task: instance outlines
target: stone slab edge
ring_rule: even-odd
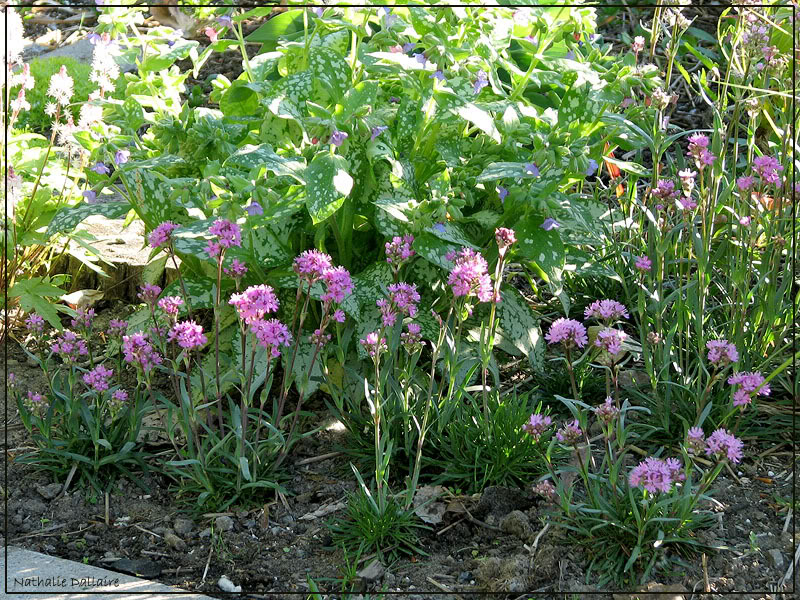
[[[14,600],[38,597],[63,600],[101,600],[105,598],[133,598],[145,600],[176,600],[187,598],[202,600],[211,598],[202,594],[192,593],[155,582],[108,570],[15,547],[9,545],[7,557],[4,548],[0,556],[0,577],[5,577],[6,565],[8,569],[8,579],[3,583],[0,598]],[[128,596],[121,595],[132,592],[138,595]],[[38,596],[44,592],[48,595]]]

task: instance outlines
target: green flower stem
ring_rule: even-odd
[[[300,311],[299,323],[296,330],[293,328],[298,314],[297,308],[300,306],[303,284],[301,280],[298,287],[296,297],[295,309],[290,329],[294,337],[294,341],[291,358],[288,363],[287,368],[284,370],[281,387],[281,393],[276,417],[274,423],[277,428],[280,429],[284,406],[286,401],[290,384],[287,383],[293,368],[300,342],[302,327],[306,317],[310,299],[311,288],[311,284],[308,285],[308,291],[302,308]]]
[[[223,414],[221,388],[220,365],[219,334],[219,324],[220,320],[219,309],[221,294],[222,265],[225,252],[224,249],[220,249],[217,268],[216,292],[214,308],[215,342],[215,357],[217,408],[218,423],[220,435],[224,435],[223,424]]]
[[[239,21],[233,29],[238,41],[242,56],[244,69],[248,76],[249,82],[254,82],[255,78],[250,63],[246,48],[246,43],[244,40],[241,21]]]
[[[253,480],[257,482],[257,473],[258,465],[260,464],[258,447],[260,439],[260,434],[264,405],[267,399],[267,395],[265,392],[262,396],[259,406],[259,411],[257,417],[256,429],[254,445],[253,444],[254,459],[252,467],[253,473]],[[265,381],[269,379],[270,375],[270,369],[272,365],[272,361],[268,359]]]

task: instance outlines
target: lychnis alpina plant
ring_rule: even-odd
[[[141,486],[134,472],[145,468],[145,455],[137,439],[145,414],[152,408],[152,391],[147,378],[140,378],[132,391],[123,385],[119,366],[115,369],[105,363],[94,363],[88,340],[92,335],[94,310],[80,310],[71,324],[76,331],[66,329],[52,333],[48,341],[44,341],[44,319],[33,312],[26,321],[26,327],[35,342],[30,356],[42,368],[50,387],[42,393],[22,389],[22,382],[9,372],[8,387],[11,398],[16,402],[23,425],[32,437],[37,449],[22,456],[20,460],[51,471],[61,482],[72,472],[76,484],[89,483],[99,494],[108,491],[118,476],[124,475]],[[139,360],[140,370],[149,372],[158,356],[150,347],[150,353],[126,349],[126,362]],[[145,356],[149,356],[149,366],[145,366]]]
[[[554,505],[553,522],[570,531],[571,538],[585,546],[591,558],[587,577],[597,570],[602,586],[612,581],[617,584],[643,583],[649,579],[662,548],[670,547],[682,553],[700,546],[692,531],[711,525],[709,515],[696,510],[726,462],[738,463],[742,457],[742,442],[726,429],[718,428],[707,439],[700,426],[689,429],[679,457],[649,456],[634,444],[638,436],[628,422],[629,412],[645,408],[631,406],[626,399],[621,406],[609,396],[604,403],[594,408],[581,402],[560,398],[573,414],[574,420],[556,428],[550,417],[534,413],[524,428],[543,457],[549,472],[533,488]],[[591,418],[599,425],[603,447],[602,460],[592,463],[590,446],[584,443],[585,432],[591,424]],[[553,451],[559,447],[570,452],[572,459],[568,465],[558,467],[553,459]],[[639,455],[639,463],[630,469],[631,451]],[[702,455],[705,461],[694,461]]]

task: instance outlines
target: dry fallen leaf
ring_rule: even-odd
[[[443,486],[423,486],[418,489],[413,500],[415,513],[425,522],[429,524],[436,524],[440,523],[446,510],[446,505],[442,502],[437,502],[434,500],[445,492]]]

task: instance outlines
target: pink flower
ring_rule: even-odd
[[[386,337],[381,337],[379,341],[378,332],[372,332],[367,334],[366,338],[359,340],[360,344],[364,347],[369,356],[374,358],[388,349],[386,343]]]
[[[217,236],[219,245],[223,248],[229,248],[233,246],[241,247],[241,229],[237,224],[227,220],[220,219],[215,221],[213,225],[209,229],[209,234]]]
[[[698,454],[705,449],[705,439],[703,430],[699,427],[691,427],[687,434],[687,451],[691,454]]]
[[[329,334],[325,334],[323,330],[318,328],[314,332],[309,338],[311,343],[316,346],[322,346],[328,343],[333,337]]]
[[[349,272],[343,267],[339,266],[334,268],[329,268],[322,273],[322,279],[327,287],[326,291],[321,298],[323,302],[335,302],[340,303],[344,300],[345,296],[351,293],[352,289],[352,282]]]
[[[248,271],[248,269],[245,264],[238,260],[239,259],[234,258],[231,262],[230,266],[223,268],[224,273],[237,280],[241,279]]]
[[[417,304],[420,300],[420,296],[417,291],[416,284],[409,284],[401,282],[396,284],[392,284],[387,287],[390,294],[390,298],[392,305],[398,308],[404,315],[414,318],[417,313]]]
[[[270,350],[271,357],[276,358],[280,355],[279,346],[289,347],[292,342],[292,336],[287,327],[277,319],[272,319],[268,320],[255,320],[250,326],[251,333],[254,333],[260,345]]]
[[[652,261],[648,257],[644,256],[636,256],[635,267],[642,272],[647,272],[651,270],[652,266]]]
[[[29,391],[27,393],[27,397],[23,402],[26,409],[31,413],[39,417],[42,417],[46,411],[48,407],[47,403],[44,397],[40,394]]]
[[[616,408],[611,397],[609,396],[602,405],[595,407],[594,412],[598,419],[607,425],[615,419],[619,413],[619,409]]]
[[[423,345],[421,338],[421,327],[415,323],[408,323],[407,328],[407,332],[401,333],[401,342],[408,353],[412,354],[422,349]]]
[[[549,429],[552,424],[552,420],[549,416],[545,416],[537,413],[531,415],[529,422],[523,425],[522,429],[533,437],[534,441],[538,442],[541,436]]]
[[[755,178],[752,176],[742,176],[737,179],[737,185],[740,191],[747,191],[753,186],[755,182]]]
[[[455,297],[476,295],[480,302],[490,302],[493,297],[491,280],[488,274],[488,266],[484,258],[478,253],[468,248],[464,248],[453,259],[454,265],[447,282],[452,288]]]
[[[622,348],[622,343],[627,336],[624,332],[615,329],[607,328],[599,332],[595,341],[595,346],[599,347],[606,351],[609,355],[614,356],[620,352]]]
[[[549,344],[558,343],[563,343],[567,347],[576,346],[580,348],[584,347],[588,341],[587,332],[584,326],[579,321],[564,318],[560,318],[554,321],[545,337]]]
[[[92,324],[95,313],[95,309],[89,309],[77,308],[77,313],[75,318],[71,320],[71,327],[81,329],[89,330],[92,328]]]
[[[89,387],[96,392],[100,393],[109,389],[109,384],[108,380],[113,374],[113,370],[106,368],[101,364],[90,371],[83,376],[83,380],[86,384]]]
[[[504,228],[498,228],[495,232],[496,241],[498,246],[500,257],[504,256],[508,247],[512,245],[516,242],[515,233],[512,229]]]
[[[578,419],[570,423],[565,423],[563,427],[556,432],[557,440],[567,446],[576,446],[583,435]]]
[[[746,405],[750,404],[755,395],[759,395],[768,396],[771,391],[770,386],[765,383],[765,379],[760,372],[745,372],[735,374],[728,379],[728,384],[741,386],[733,393],[733,405],[741,407],[743,411]]]
[[[174,230],[178,228],[178,225],[168,221],[161,224],[152,231],[149,237],[149,243],[152,248],[158,248],[166,244],[169,244],[171,240],[171,235]]]
[[[334,312],[332,316],[333,320],[339,323],[341,323],[345,322],[346,318],[344,311],[340,309],[339,309]]]
[[[707,342],[706,346],[709,351],[707,358],[716,368],[721,368],[731,363],[738,361],[739,357],[737,350],[734,344],[730,343],[726,340],[711,340]]]
[[[413,235],[406,235],[402,237],[394,236],[391,242],[385,242],[386,261],[391,265],[396,272],[403,263],[411,258],[415,253],[411,246],[414,240]]]
[[[179,309],[184,303],[183,298],[176,296],[172,296],[168,297],[164,297],[158,301],[158,306],[164,313],[170,317],[175,318],[178,316]]]
[[[151,306],[155,306],[157,300],[162,291],[160,287],[156,285],[150,284],[146,284],[141,287],[138,296],[142,301]]]
[[[595,317],[608,322],[621,318],[619,317],[629,318],[628,312],[625,306],[615,300],[606,299],[593,302],[590,306],[585,309],[585,318],[591,318]]]
[[[665,461],[650,456],[633,469],[629,477],[629,482],[632,487],[643,487],[650,493],[664,492],[665,493],[670,491],[673,481],[672,474],[673,470]]]
[[[177,341],[178,345],[186,350],[190,350],[205,345],[208,341],[206,337],[203,333],[203,327],[193,321],[184,321],[175,324],[168,334],[168,341]]]
[[[111,319],[109,322],[107,331],[108,335],[114,337],[121,336],[127,331],[128,323],[123,320]]]
[[[52,352],[59,354],[64,362],[68,364],[76,362],[80,356],[84,356],[88,354],[88,348],[86,342],[75,333],[69,330],[64,330],[51,344],[51,348]]]
[[[713,432],[706,441],[706,455],[713,456],[720,460],[726,457],[732,462],[736,463],[740,462],[742,455],[743,442],[735,437],[725,429],[721,428]]]
[[[31,313],[28,317],[25,322],[28,332],[35,336],[41,336],[44,330],[44,319],[39,315],[35,313]]]
[[[320,278],[324,272],[332,267],[332,261],[330,256],[317,250],[306,250],[294,259],[293,269],[298,275],[302,281],[312,284]]]
[[[130,363],[134,363],[143,370],[144,373],[148,373],[154,366],[159,365],[163,362],[163,358],[154,349],[150,343],[148,334],[138,332],[128,336],[123,336],[123,343],[122,347],[125,361]]]
[[[204,31],[205,35],[208,37],[211,42],[211,43],[215,43],[217,41],[218,37],[218,31],[215,29],[211,27],[206,27]]]
[[[251,324],[253,321],[264,318],[265,314],[277,311],[279,306],[279,302],[277,297],[274,292],[273,288],[267,285],[249,286],[243,293],[232,295],[228,303],[234,305],[238,312],[239,317],[243,320],[245,324]]]

